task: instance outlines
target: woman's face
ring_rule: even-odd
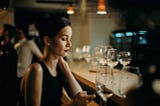
[[[51,42],[50,49],[49,48],[50,52],[52,52],[54,55],[59,56],[66,56],[67,55],[69,50],[70,50],[70,48],[72,45],[71,40],[72,32],[72,28],[69,26],[67,26],[62,29],[61,30],[52,40],[51,38]]]

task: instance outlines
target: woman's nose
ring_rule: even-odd
[[[72,46],[72,42],[70,40],[67,42],[67,46],[70,47]]]

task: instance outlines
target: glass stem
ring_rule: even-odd
[[[107,106],[107,102],[102,100],[101,98],[100,100],[100,106]]]
[[[113,90],[114,77],[114,76],[113,72],[114,68],[111,64],[110,68],[111,66],[111,89]]]

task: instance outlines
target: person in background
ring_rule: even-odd
[[[17,33],[17,37],[18,41],[15,45],[15,49],[18,55],[17,73],[18,80],[19,92],[20,90],[20,84],[22,77],[23,77],[25,72],[27,68],[32,62],[33,56],[35,56],[39,59],[42,58],[42,54],[40,50],[34,41],[35,40],[27,40],[26,35],[24,32],[24,31],[22,27],[17,27],[16,29]]]
[[[16,30],[14,26],[9,24],[4,24],[3,26],[2,33],[0,37],[0,106],[16,106],[17,90],[17,79],[16,75],[17,67],[17,56],[16,52],[14,48],[14,46],[11,42],[11,40],[16,34]]]
[[[31,64],[28,68],[22,80],[21,86],[22,96],[24,99],[25,106],[78,106],[86,106],[90,101],[92,99],[96,96],[94,95],[88,95],[86,91],[85,90],[84,92],[79,84],[76,80],[71,71],[67,62],[63,59],[68,53],[72,45],[71,43],[72,31],[69,20],[67,18],[63,17],[44,16],[40,16],[37,20],[35,24],[35,25],[39,32],[41,38],[43,39],[44,43],[44,50],[43,59],[38,62]],[[64,87],[67,93],[71,98],[71,101],[64,103],[61,102],[62,92],[63,94],[62,89]]]

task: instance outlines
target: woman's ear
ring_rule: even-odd
[[[48,36],[44,36],[43,38],[45,45],[49,46],[51,41],[50,40]]]

